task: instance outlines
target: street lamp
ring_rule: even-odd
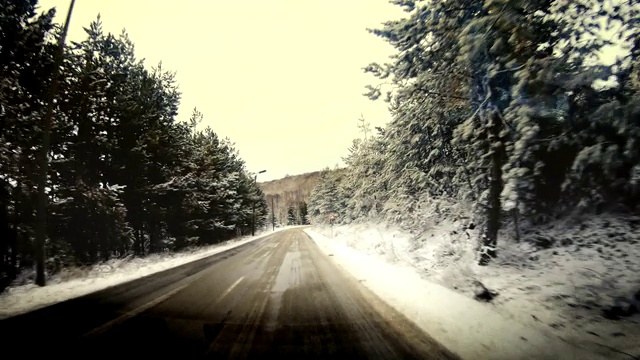
[[[256,200],[254,196],[252,205],[253,211],[252,230],[252,236],[256,235],[255,234],[256,214],[256,208],[255,210],[256,204]],[[257,175],[266,172],[266,170],[260,170],[254,177],[254,185],[257,185]]]

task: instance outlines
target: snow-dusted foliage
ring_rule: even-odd
[[[365,131],[365,139],[355,139],[347,157],[344,160],[350,170],[345,175],[342,187],[344,188],[343,192],[347,194],[345,214],[345,221],[349,222],[364,217],[378,217],[382,210],[384,202],[389,196],[386,185],[388,178],[384,166],[387,154],[385,148],[382,129],[378,129],[378,134],[371,136]]]
[[[375,100],[385,94],[392,114],[389,124],[372,136],[365,130],[362,138],[355,140],[345,160],[348,167],[335,176],[328,175],[318,186],[313,204],[316,222],[326,222],[319,204],[329,200],[342,223],[363,219],[387,219],[417,230],[436,214],[442,220],[454,216],[478,224],[482,264],[495,257],[499,229],[511,223],[517,231],[522,221],[529,224],[547,221],[576,209],[637,211],[639,197],[638,174],[640,157],[638,81],[638,22],[640,9],[630,2],[538,0],[534,1],[504,0],[478,1],[466,0],[434,1],[397,1],[407,12],[407,18],[385,23],[382,28],[370,31],[398,49],[389,63],[367,65],[364,70],[381,80],[381,85],[368,87],[366,95]],[[627,52],[611,64],[596,61],[598,56],[611,42],[598,34],[612,26],[621,27],[616,39]],[[329,189],[343,189],[346,199],[337,199]]]
[[[323,170],[316,186],[312,192],[310,197],[310,201],[308,207],[308,216],[313,223],[327,222],[339,223],[344,221],[347,195],[343,187],[345,177],[344,170],[340,169],[330,170],[328,168]]]

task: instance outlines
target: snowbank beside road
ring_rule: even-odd
[[[344,236],[339,240],[324,235],[312,228],[304,230],[318,245],[323,252],[330,254],[337,264],[355,277],[389,304],[404,314],[435,339],[464,359],[601,359],[605,357],[567,343],[538,327],[521,323],[498,312],[493,305],[478,302],[460,293],[423,279],[414,267],[398,262],[394,263],[366,254],[347,245]],[[373,245],[370,250],[384,248],[384,245]],[[398,256],[399,251],[394,250],[393,258]],[[389,252],[381,251],[385,255]]]
[[[115,259],[92,266],[90,270],[68,269],[52,277],[46,287],[40,287],[32,283],[8,287],[0,296],[0,320],[94,292],[201,259],[242,245],[280,231],[296,227],[292,226],[275,229],[275,231],[266,231],[254,236],[230,240],[222,243],[179,253],[171,253],[151,255],[144,258]]]
[[[314,230],[338,242],[392,264],[398,264],[411,268],[423,279],[443,286],[472,299],[475,280],[500,293],[490,304],[505,317],[552,334],[563,341],[588,349],[593,353],[603,353],[613,359],[640,359],[640,276],[640,218],[631,216],[585,215],[553,221],[541,226],[522,226],[520,241],[514,238],[512,229],[504,228],[498,243],[498,257],[488,266],[478,266],[474,239],[478,236],[477,230],[472,230],[461,220],[457,222],[444,220],[420,227],[415,231],[404,231],[395,226],[365,223],[328,227],[315,227]],[[607,317],[603,316],[613,306],[635,314],[628,316],[618,316],[612,311]]]

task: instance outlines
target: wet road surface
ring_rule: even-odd
[[[453,359],[457,358],[422,332],[402,315],[385,304],[355,279],[338,268],[300,228],[280,232],[230,251],[152,276],[0,322],[0,338],[26,355],[61,355],[65,358],[142,358],[217,359],[247,359],[275,357],[281,359],[327,359],[332,358],[369,359]]]

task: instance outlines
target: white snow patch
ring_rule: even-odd
[[[334,254],[335,261],[360,280],[383,299],[403,313],[444,345],[464,358],[503,359],[526,358],[586,359],[597,358],[627,359],[640,356],[640,316],[636,315],[618,320],[608,320],[601,315],[601,310],[624,299],[633,301],[632,294],[640,289],[640,245],[640,233],[625,220],[610,218],[597,218],[574,222],[556,222],[523,235],[523,241],[517,242],[502,233],[497,259],[489,266],[478,266],[476,246],[477,230],[466,230],[459,223],[443,221],[416,236],[392,226],[377,224],[354,224],[334,227],[320,226],[305,230],[325,252]],[[499,294],[490,304],[473,301],[473,283],[476,279]],[[547,250],[535,245],[536,237],[551,240],[552,244]]]
[[[141,258],[115,259],[95,265],[88,270],[76,269],[68,269],[52,277],[44,288],[33,284],[14,286],[7,288],[0,296],[0,320],[13,316],[28,312],[120,284],[204,258],[222,252],[226,251],[277,232],[299,226],[290,226],[276,229],[275,231],[265,231],[257,235],[230,240],[222,243],[177,253],[156,254]]]

